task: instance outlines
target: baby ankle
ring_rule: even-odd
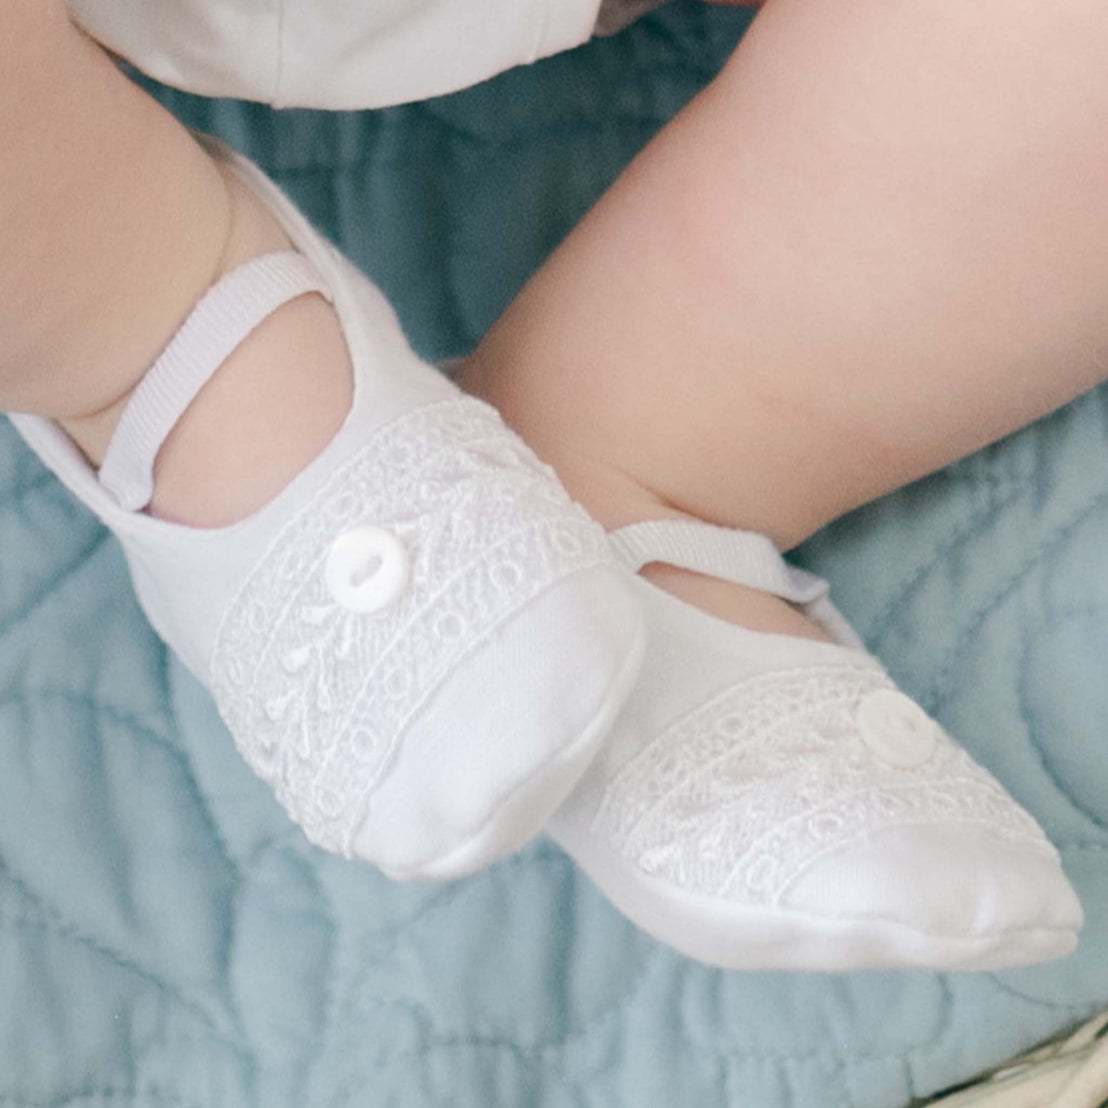
[[[146,509],[156,517],[201,527],[226,526],[255,511],[280,491],[333,438],[349,410],[353,392],[352,369],[338,316],[322,295],[305,293],[280,305],[254,327],[222,361],[192,399],[157,450],[153,468],[153,489]],[[229,229],[209,287],[198,291],[197,303],[229,273],[258,258],[291,250],[292,243],[281,225],[251,189],[220,162],[214,162],[225,185],[230,213]],[[96,467],[102,466],[121,417],[151,367],[145,367],[127,391],[110,405],[89,415],[58,421]],[[181,329],[166,339],[165,350]]]
[[[224,229],[218,240],[219,254],[213,256],[207,278],[194,289],[193,304],[197,303],[209,288],[232,269],[260,255],[290,248],[290,240],[272,215],[257,198],[227,167],[217,160],[209,159],[217,181],[221,184],[225,201]],[[134,391],[149,369],[149,365],[139,365],[123,376],[109,400],[85,411],[58,417],[57,421],[95,467],[100,465],[119,419]],[[163,334],[162,348],[168,343],[183,320],[183,315]]]
[[[178,421],[160,449],[154,471],[154,493],[147,510],[156,517],[199,527],[225,527],[256,511],[282,490],[332,439],[345,421],[353,398],[353,371],[340,323],[334,310],[320,295],[305,295],[282,306],[259,325],[230,355]]]
[[[774,594],[661,562],[652,562],[641,569],[639,574],[656,586],[712,616],[754,630],[834,642],[834,638],[827,630],[809,618],[797,606]],[[638,523],[650,521],[686,522],[694,520],[692,516],[673,507],[626,473],[592,459],[582,452],[568,453],[555,448],[543,450],[533,440],[530,445],[553,466],[567,490],[609,532]]]

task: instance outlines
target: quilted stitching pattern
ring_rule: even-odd
[[[635,932],[602,901],[556,849],[542,842],[489,872],[446,887],[402,887],[311,849],[236,755],[206,695],[165,652],[137,612],[117,545],[49,478],[0,422],[0,1108],[72,1105],[82,1108],[340,1108],[344,1106],[713,1106],[889,1108],[970,1075],[1108,1002],[1108,699],[1101,660],[1108,655],[1108,392],[1102,389],[1016,437],[831,527],[802,552],[898,679],[1035,813],[1059,847],[1090,918],[1080,951],[1062,964],[999,975],[859,974],[841,977],[722,974],[685,961]],[[710,76],[747,22],[745,15],[676,4],[619,36],[446,99],[375,114],[316,115],[158,94],[191,124],[224,136],[262,164],[384,285],[421,350],[436,357],[466,350],[546,252],[648,136]]]

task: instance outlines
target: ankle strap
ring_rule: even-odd
[[[100,484],[127,510],[136,511],[146,507],[153,494],[153,469],[158,452],[175,425],[209,379],[246,336],[283,304],[306,293],[315,292],[332,299],[314,265],[303,255],[294,251],[281,251],[256,258],[226,273],[202,298],[132,394],[120,418],[99,471]]]
[[[653,561],[668,564],[776,595],[797,604],[809,604],[824,597],[829,589],[826,582],[807,571],[788,565],[769,538],[757,533],[721,527],[695,520],[666,519],[633,524],[609,533],[609,540],[616,557],[634,573]]]

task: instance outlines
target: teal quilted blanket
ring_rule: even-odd
[[[237,757],[208,697],[159,643],[136,608],[118,545],[51,479],[0,418],[0,1108],[600,1108],[893,1108],[968,1077],[1108,1003],[1108,398],[1103,389],[991,449],[846,518],[809,542],[797,557],[832,580],[838,602],[896,677],[1036,815],[1057,845],[1089,916],[1079,951],[1057,964],[999,974],[868,973],[840,976],[721,973],[687,961],[632,929],[550,843],[541,841],[485,873],[444,887],[405,887],[311,849]],[[220,135],[259,162],[387,290],[419,350],[436,359],[469,349],[533,268],[649,136],[710,78],[746,26],[747,15],[678,2],[619,35],[444,99],[381,112],[325,115],[155,93],[189,124]]]

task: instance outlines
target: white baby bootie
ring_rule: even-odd
[[[1083,915],[1054,850],[1032,818],[913,701],[899,691],[828,600],[824,581],[786,565],[768,538],[693,522],[635,524],[609,536],[630,571],[659,561],[767,591],[797,604],[836,639],[838,644],[747,630],[716,618],[635,577],[647,615],[648,647],[641,679],[597,758],[565,805],[553,817],[547,830],[628,918],[669,945],[700,961],[735,969],[847,970],[885,966],[984,969],[1048,960],[1073,951]]]
[[[471,872],[518,847],[538,831],[581,775],[633,685],[642,656],[643,622],[639,605],[601,530],[490,407],[468,396],[413,354],[382,294],[314,230],[258,168],[214,140],[202,139],[268,206],[298,249],[256,259],[229,273],[206,294],[132,395],[98,475],[54,422],[26,415],[12,417],[16,427],[61,480],[117,534],[128,558],[137,594],[154,627],[211,690],[242,754],[312,841],[327,850],[372,862],[393,877],[445,879]],[[286,488],[265,506],[232,527],[196,530],[142,513],[152,494],[154,458],[177,420],[237,343],[282,303],[311,290],[330,298],[348,344],[355,380],[352,407],[338,434]]]

